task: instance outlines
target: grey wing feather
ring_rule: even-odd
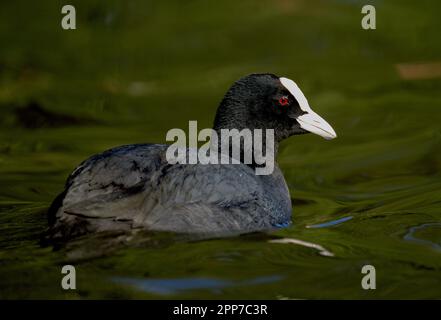
[[[267,223],[258,219],[267,208],[257,203],[257,199],[265,197],[264,192],[255,179],[253,170],[246,165],[169,165],[165,158],[166,145],[131,145],[113,149],[88,159],[73,172],[67,181],[65,195],[60,207],[55,210],[56,221],[63,220],[61,225],[71,225],[75,230],[75,224],[82,225],[85,219],[94,226],[93,231],[111,229],[145,227],[156,230],[162,230],[186,232],[199,232],[226,230],[243,230],[245,225],[255,226]],[[247,216],[240,213],[245,209],[252,213]],[[217,219],[212,216],[222,214],[224,219]],[[238,181],[237,176],[242,177]]]

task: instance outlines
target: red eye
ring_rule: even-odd
[[[279,103],[281,106],[285,106],[289,104],[289,100],[287,96],[284,96],[279,99]]]

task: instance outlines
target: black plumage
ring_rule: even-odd
[[[54,201],[49,210],[49,227],[46,233],[46,240],[66,240],[86,233],[113,230],[125,230],[140,229],[216,235],[227,235],[273,229],[290,225],[292,210],[289,191],[281,171],[276,163],[271,175],[255,175],[255,162],[248,164],[170,164],[165,157],[167,145],[149,144],[138,144],[118,147],[91,157],[76,168],[67,180],[65,189]],[[271,74],[253,74],[240,79],[228,90],[217,111],[213,128],[218,132],[222,129],[275,129],[275,152],[280,141],[290,136],[308,132],[297,119],[308,111],[293,89],[283,85],[279,77]]]

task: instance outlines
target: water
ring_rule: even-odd
[[[258,298],[281,299],[336,298],[441,298],[441,178],[441,83],[434,66],[425,78],[402,79],[396,65],[441,62],[441,46],[438,40],[441,22],[436,13],[441,6],[437,1],[396,1],[378,2],[376,31],[363,31],[360,27],[360,9],[355,1],[309,2],[267,1],[226,1],[215,5],[202,1],[151,3],[137,1],[81,2],[78,30],[66,32],[59,29],[60,10],[50,2],[1,3],[0,15],[0,170],[0,298],[116,298]],[[46,226],[45,212],[53,198],[61,191],[66,177],[72,169],[88,156],[117,145],[144,142],[165,143],[165,133],[172,128],[186,128],[189,120],[198,120],[199,128],[210,127],[218,103],[229,85],[240,76],[253,72],[272,72],[295,79],[304,91],[312,107],[335,128],[338,138],[330,142],[311,135],[293,137],[283,143],[278,159],[290,189],[294,209],[293,224],[274,233],[210,240],[183,239],[170,234],[138,234],[129,241],[122,235],[105,235],[83,239],[58,250],[38,246],[39,236]],[[77,291],[61,290],[61,265],[75,264],[77,272]],[[361,267],[367,264],[375,265],[377,272],[377,290],[361,290]]]
[[[174,295],[193,290],[207,290],[215,294],[222,294],[222,289],[237,286],[250,286],[282,281],[282,277],[278,276],[267,276],[265,277],[259,277],[242,281],[235,281],[212,278],[191,278],[157,279],[120,278],[116,278],[112,279],[113,282],[132,286],[142,291],[149,293],[160,295]]]
[[[352,219],[354,217],[350,216],[346,216],[348,217],[345,217],[318,224],[306,226],[308,228],[324,228],[334,226],[343,223]]]
[[[438,240],[441,240],[438,236],[440,233],[441,223],[428,223],[417,226],[411,227],[404,237],[405,240],[410,241],[424,245],[429,245],[436,250],[441,251],[441,242]],[[429,232],[429,235],[423,236],[419,236],[416,234],[424,231]],[[434,235],[436,240],[432,240],[430,236],[431,234]]]

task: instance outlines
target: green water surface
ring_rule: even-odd
[[[72,1],[77,11],[77,30],[64,31],[60,26],[62,1],[13,1],[0,3],[0,299],[24,298],[77,299],[102,298],[243,298],[288,299],[335,298],[340,299],[441,298],[441,81],[436,67],[427,76],[404,79],[397,70],[400,64],[440,63],[441,2],[435,0],[369,1],[377,8],[377,30],[361,29],[361,8],[366,2],[357,0],[167,1]],[[252,72],[270,72],[294,79],[303,90],[314,110],[325,118],[336,130],[339,138],[328,142],[314,135],[292,137],[283,143],[278,159],[290,189],[294,213],[292,226],[272,234],[200,241],[180,239],[168,234],[143,235],[131,245],[117,246],[118,236],[82,240],[56,251],[38,246],[39,236],[47,225],[45,213],[52,200],[62,189],[67,175],[88,156],[118,145],[145,142],[165,143],[165,133],[172,128],[187,128],[189,120],[197,120],[200,128],[210,127],[217,105],[232,82]],[[77,291],[64,291],[61,287],[61,265],[74,264],[77,275]],[[294,238],[320,245],[334,254],[331,258],[305,246],[268,242],[274,238]],[[377,277],[377,290],[363,290],[361,268],[367,264],[374,265]]]

